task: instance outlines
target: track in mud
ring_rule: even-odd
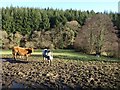
[[[50,67],[48,63],[49,62],[43,62],[42,58],[41,57],[33,56],[29,58],[29,61],[23,60],[18,59],[17,61],[13,61],[11,58],[7,58],[7,56],[3,56],[2,61],[3,59],[2,67],[3,71],[2,78],[2,84],[3,88],[34,88],[59,89],[72,89],[95,88],[120,88],[120,62],[113,62],[87,61],[68,60],[56,58],[52,61],[52,65]]]

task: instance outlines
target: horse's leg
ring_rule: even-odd
[[[49,55],[47,58],[47,60],[48,62],[51,67],[51,60]]]
[[[49,64],[51,67],[51,60],[49,60]]]
[[[45,57],[43,55],[43,64],[45,61]]]
[[[26,59],[28,62],[28,55],[26,53]]]
[[[16,60],[17,54],[18,53],[14,53],[13,56],[14,60]]]

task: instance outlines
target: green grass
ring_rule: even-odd
[[[82,53],[76,52],[73,50],[63,50],[59,49],[57,50],[52,50],[54,58],[67,59],[71,60],[75,60],[90,61],[120,61],[118,58],[113,58],[101,56],[102,57],[97,57],[93,55],[87,55]],[[12,54],[11,50],[2,50],[1,52],[0,50],[0,54],[4,55],[8,54]],[[33,55],[40,55],[41,57],[42,51],[41,49],[37,50],[39,49],[35,50],[34,51],[32,54]]]

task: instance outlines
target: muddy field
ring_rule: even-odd
[[[2,67],[3,71],[2,78],[2,87],[5,88],[32,88],[51,89],[63,89],[67,90],[74,89],[93,88],[97,89],[100,88],[113,88],[117,89],[120,88],[120,62],[112,62],[94,61],[86,61],[68,60],[56,58],[53,61],[51,66],[49,66],[47,62],[43,62],[42,58],[40,57],[35,56],[29,57],[29,61],[17,59],[19,60],[16,61],[14,61],[10,58],[7,57],[9,56],[3,56],[2,61]]]

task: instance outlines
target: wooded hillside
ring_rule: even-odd
[[[62,10],[49,8],[45,9],[35,8],[14,7],[10,6],[12,7],[1,8],[2,24],[2,29],[0,32],[1,34],[2,32],[1,44],[3,49],[7,49],[12,47],[15,45],[19,45],[24,47],[43,48],[47,47],[57,49],[55,48],[65,49],[63,48],[68,48],[69,49],[74,48],[75,39],[78,34],[78,33],[85,24],[85,22],[92,18],[97,14],[101,14],[99,13],[95,13],[93,10],[91,11],[71,10],[73,9],[66,10]],[[100,13],[109,16],[112,21],[114,30],[118,30],[116,33],[116,34],[120,39],[120,14],[111,12],[109,13]]]

